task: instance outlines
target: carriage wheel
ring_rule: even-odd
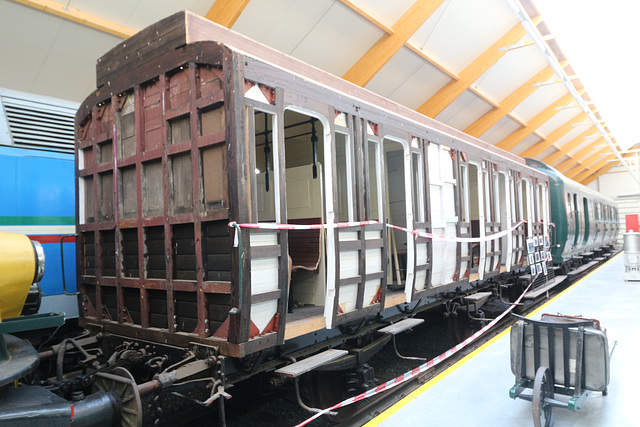
[[[533,390],[533,419],[535,427],[551,427],[553,423],[553,406],[549,403],[545,402],[545,398],[554,398],[554,386],[550,370],[545,367],[539,367],[536,373]]]

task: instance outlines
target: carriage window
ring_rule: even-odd
[[[348,136],[337,131],[335,134],[336,160],[337,199],[338,204],[337,209],[337,220],[341,222],[345,222],[353,220],[353,186],[351,176],[351,164],[352,166],[350,145]]]
[[[421,160],[422,156],[418,153],[413,153],[412,156],[413,182],[413,196],[415,211],[415,218],[417,222],[425,222],[424,190],[424,177],[422,161]]]
[[[511,218],[513,222],[519,221],[521,219],[518,215],[517,203],[518,201],[516,197],[515,182],[512,176],[509,177],[509,182],[511,202]]]
[[[485,222],[492,222],[491,209],[491,198],[489,180],[489,176],[488,171],[484,170],[483,172],[484,190],[484,194],[485,198],[484,202],[485,208]]]
[[[494,174],[494,198],[495,222],[501,222],[501,217],[505,216],[501,213],[501,203],[504,197],[504,187],[500,187],[498,176]]]
[[[368,160],[369,196],[367,201],[368,203],[368,220],[381,220],[379,202],[381,200],[379,196],[380,186],[379,168],[380,162],[378,149],[380,144],[376,141],[368,140]]]
[[[474,237],[480,237],[480,227],[479,223],[480,215],[479,202],[480,198],[478,177],[479,173],[478,166],[471,163],[469,165],[469,208],[470,212],[469,219],[471,223],[472,235]]]
[[[528,222],[525,225],[526,229],[529,229],[531,220],[529,207],[530,203],[530,189],[528,181],[524,178],[521,182],[521,186],[522,214],[522,218]]]
[[[257,198],[258,221],[276,221],[275,196],[275,180],[273,154],[273,131],[275,123],[275,115],[255,110],[254,117],[254,124],[255,141],[254,145],[255,155],[255,171]]]
[[[461,198],[461,222],[469,222],[469,198],[468,189],[469,185],[468,180],[469,180],[468,173],[468,169],[466,165],[461,165],[460,190]]]
[[[407,223],[405,179],[404,148],[400,142],[384,138],[383,143],[384,157],[385,177],[387,188],[387,199],[386,206],[388,223],[401,227],[406,227]],[[405,232],[395,229],[391,229],[389,234],[390,238],[390,250],[388,250],[388,264],[392,266],[393,278],[389,283],[401,284],[406,272],[406,265],[407,237]]]

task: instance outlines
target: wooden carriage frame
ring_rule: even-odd
[[[367,177],[368,164],[363,145],[371,138],[381,143],[387,137],[405,141],[404,157],[416,154],[421,161],[424,217],[419,221],[413,219],[414,202],[406,221],[415,229],[431,230],[427,148],[430,143],[448,147],[452,156],[455,210],[459,214],[463,202],[460,189],[461,163],[476,162],[479,174],[490,175],[488,200],[493,200],[494,175],[503,173],[509,188],[519,189],[523,181],[530,183],[529,218],[533,218],[535,185],[548,186],[547,175],[526,166],[523,160],[308,65],[270,49],[189,12],[180,12],[147,28],[103,56],[98,62],[98,90],[83,103],[76,118],[78,198],[78,275],[81,285],[82,322],[117,334],[182,346],[195,342],[216,346],[224,354],[238,358],[311,332],[360,319],[405,302],[434,303],[436,293],[461,287],[471,291],[470,282],[482,281],[506,271],[501,261],[479,273],[460,271],[463,262],[471,263],[472,252],[462,255],[460,243],[456,247],[456,275],[439,288],[430,287],[432,242],[423,238],[414,239],[413,245],[424,245],[428,257],[417,262],[415,249],[410,250],[407,263],[413,272],[426,271],[424,289],[416,290],[409,273],[404,292],[391,295],[386,290],[387,229],[385,212],[380,212],[380,223],[326,231],[327,252],[328,302],[324,316],[303,319],[295,325],[286,323],[288,294],[288,230],[277,231],[276,240],[258,247],[251,244],[251,235],[266,232],[226,227],[228,222],[257,223],[255,187],[251,172],[255,162],[250,144],[252,110],[272,113],[280,129],[287,107],[310,113],[323,121],[329,166],[335,165],[335,148],[331,143],[337,124],[331,119],[343,114],[350,133],[354,173]],[[251,294],[251,260],[277,258],[278,285],[267,292]],[[267,329],[253,328],[250,305],[276,301],[277,310]],[[340,314],[336,307],[342,285],[358,285],[356,309]],[[355,179],[354,219],[367,219],[367,182]],[[357,276],[340,277],[340,252],[357,251],[359,255]],[[512,236],[522,236],[509,263],[511,269],[524,268],[526,253],[523,232],[519,228]],[[364,283],[379,279],[380,297],[370,305],[363,302]],[[380,271],[367,272],[364,253],[369,249],[379,250],[382,261]],[[224,178],[207,180],[205,163],[226,168]],[[327,205],[337,206],[335,182],[327,178]],[[221,124],[205,134],[201,118],[206,112]],[[547,222],[530,224],[528,236],[548,234]],[[405,161],[408,187],[405,196],[411,203],[412,160]],[[482,235],[498,232],[503,225],[487,218]],[[196,307],[197,316],[181,325],[183,306]],[[284,182],[279,180],[277,210],[287,205]],[[457,221],[457,236],[470,236],[471,223]],[[500,260],[500,241],[485,250],[493,260]],[[149,276],[150,257],[161,267],[155,278]],[[155,231],[156,250],[151,251],[148,229]],[[357,238],[341,242],[340,233],[347,230]],[[151,182],[161,183],[152,194],[143,194]],[[514,190],[514,202],[523,205],[519,191]],[[497,217],[492,203],[485,211],[493,218]],[[277,168],[285,170],[284,158],[279,156]],[[183,170],[184,182],[171,173]],[[283,153],[282,137],[274,142]],[[380,197],[385,198],[385,185],[379,186]],[[286,223],[285,210],[278,216]],[[149,208],[161,198],[163,204]],[[177,256],[185,247],[188,255]],[[216,193],[210,201],[206,192]],[[212,265],[225,265],[217,271]]]

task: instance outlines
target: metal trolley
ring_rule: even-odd
[[[565,408],[575,411],[581,406],[592,391],[597,391],[606,396],[609,379],[609,361],[615,347],[615,341],[609,353],[606,331],[601,330],[598,321],[579,317],[543,314],[540,321],[528,319],[520,316],[514,315],[518,320],[511,330],[511,369],[515,377],[515,384],[508,393],[512,399],[520,398],[532,402],[534,425],[548,427],[553,424],[553,408]],[[569,397],[568,401],[556,399],[556,394]]]

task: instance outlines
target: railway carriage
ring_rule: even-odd
[[[111,332],[180,344],[196,341],[219,347],[223,355],[242,357],[313,333],[317,342],[337,326],[379,313],[383,318],[397,315],[404,303],[425,307],[439,301],[446,292],[471,292],[491,278],[527,267],[526,238],[542,242],[549,231],[548,176],[527,166],[520,159],[188,13],[179,13],[139,33],[101,58],[98,63],[98,90],[82,104],[77,116],[79,267],[84,322]],[[413,236],[405,230],[480,240],[473,243]],[[496,240],[481,240],[514,226],[515,230]],[[145,55],[131,55],[140,49]]]
[[[542,171],[549,176],[551,205],[551,221],[556,225],[552,230],[552,252],[554,263],[558,265],[563,265],[575,258],[587,254],[593,254],[594,250],[614,245],[619,230],[618,213],[613,200],[578,183],[566,177],[553,168],[533,159],[526,159],[529,165]]]

